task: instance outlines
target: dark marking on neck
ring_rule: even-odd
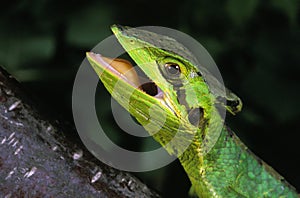
[[[223,115],[226,110],[223,105],[219,103],[215,103],[214,105],[220,115]]]
[[[190,109],[188,104],[186,100],[186,90],[184,89],[176,89],[174,86],[174,88],[177,92],[177,99],[179,103],[179,104],[184,105],[187,111]]]
[[[199,126],[200,122],[203,117],[204,111],[203,112],[203,108],[200,107],[198,108],[192,108],[192,109],[188,111],[188,118],[190,123],[195,126]]]
[[[183,85],[182,81],[174,83],[170,83],[173,85],[174,89],[180,89]]]

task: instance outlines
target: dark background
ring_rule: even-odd
[[[152,25],[170,27],[184,32],[192,36],[202,44],[210,53],[219,67],[226,85],[242,99],[244,104],[243,111],[236,116],[227,117],[228,124],[249,147],[253,151],[284,176],[292,184],[300,190],[300,140],[299,120],[300,112],[299,103],[300,99],[299,88],[300,60],[299,56],[300,48],[300,2],[296,0],[268,0],[264,1],[254,0],[221,0],[163,1],[136,0],[126,1],[117,0],[105,1],[74,1],[70,3],[54,0],[12,2],[8,5],[1,5],[0,16],[0,65],[4,66],[10,73],[23,83],[24,87],[35,97],[37,106],[55,119],[61,119],[72,122],[71,98],[73,81],[77,70],[85,56],[85,52],[90,50],[99,42],[111,34],[109,27],[114,23],[131,26]],[[161,192],[165,197],[180,196],[186,196],[189,186],[189,182],[179,163],[177,161],[164,168],[150,172],[137,174],[140,178],[150,186]],[[118,127],[110,124],[113,117],[107,107],[99,106],[101,114],[105,115],[101,122],[106,123],[107,130],[118,135]],[[109,105],[110,97],[100,84],[97,97],[104,103]],[[113,137],[121,142],[133,143],[117,136]],[[142,143],[135,147],[144,147]]]

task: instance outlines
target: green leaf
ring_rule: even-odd
[[[104,38],[111,34],[109,28],[113,23],[111,13],[110,11],[111,9],[104,5],[100,4],[92,4],[87,7],[83,8],[78,13],[77,11],[76,15],[69,19],[67,31],[67,41],[78,46],[83,47],[90,47],[95,45],[103,39],[100,38]]]
[[[39,60],[49,59],[53,55],[54,51],[54,37],[46,35],[42,36],[34,36],[36,35],[28,36],[12,37],[8,35],[4,35],[6,36],[1,37],[0,41],[1,45],[0,56],[1,64],[8,67],[13,68],[20,68],[24,64],[32,62]]]
[[[226,5],[226,9],[230,17],[235,24],[240,25],[244,23],[249,19],[251,18],[255,11],[258,4],[258,0],[242,0],[244,1],[236,0],[228,0]]]
[[[273,6],[281,11],[285,14],[286,14],[292,24],[297,22],[297,15],[299,7],[299,1],[297,0],[271,0],[271,2],[272,6]]]

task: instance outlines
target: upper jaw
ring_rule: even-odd
[[[135,70],[130,62],[123,59],[113,59],[105,57],[100,54],[95,53],[91,52],[87,52],[87,57],[89,61],[95,63],[91,65],[100,77],[104,71],[108,72],[119,79],[127,83],[128,85],[133,87],[147,94],[148,97],[152,97],[159,101],[162,106],[168,109],[175,114],[175,110],[172,106],[172,102],[168,99],[167,95],[163,92],[161,88],[156,85],[151,79],[144,77],[139,76]]]
[[[164,95],[164,94],[160,88],[154,82],[147,78],[139,76],[134,68],[130,62],[124,59],[115,58],[115,59],[110,58],[102,56],[103,55],[91,52],[88,52],[87,55],[90,58],[100,66],[104,69],[110,72],[130,85],[138,89],[155,98],[159,99],[163,99]]]

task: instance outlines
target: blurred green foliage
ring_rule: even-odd
[[[22,82],[27,89],[39,99],[36,104],[53,116],[61,115],[67,120],[72,120],[71,105],[72,84],[78,68],[86,53],[99,42],[111,34],[109,26],[115,23],[132,26],[151,25],[164,26],[180,30],[194,37],[210,52],[222,73],[225,84],[242,98],[244,105],[243,112],[234,117],[228,117],[228,123],[253,151],[282,174],[289,181],[300,190],[300,178],[299,143],[300,133],[298,125],[300,116],[299,100],[300,72],[300,28],[299,0],[268,0],[264,1],[252,0],[222,0],[158,1],[134,0],[129,1],[113,0],[64,2],[55,0],[29,1],[8,2],[0,7],[0,65],[4,66],[14,76]],[[158,189],[165,197],[185,197],[189,187],[189,182],[179,163],[175,162],[166,167],[156,171],[138,174],[147,183],[154,188]],[[100,84],[97,98],[106,103],[100,107],[102,117],[101,121],[109,131],[115,131],[114,140],[118,142],[129,142],[132,147],[152,148],[151,140],[147,140],[143,143],[132,146],[133,141],[120,135],[118,126],[111,124],[113,117],[109,108],[110,97]]]

